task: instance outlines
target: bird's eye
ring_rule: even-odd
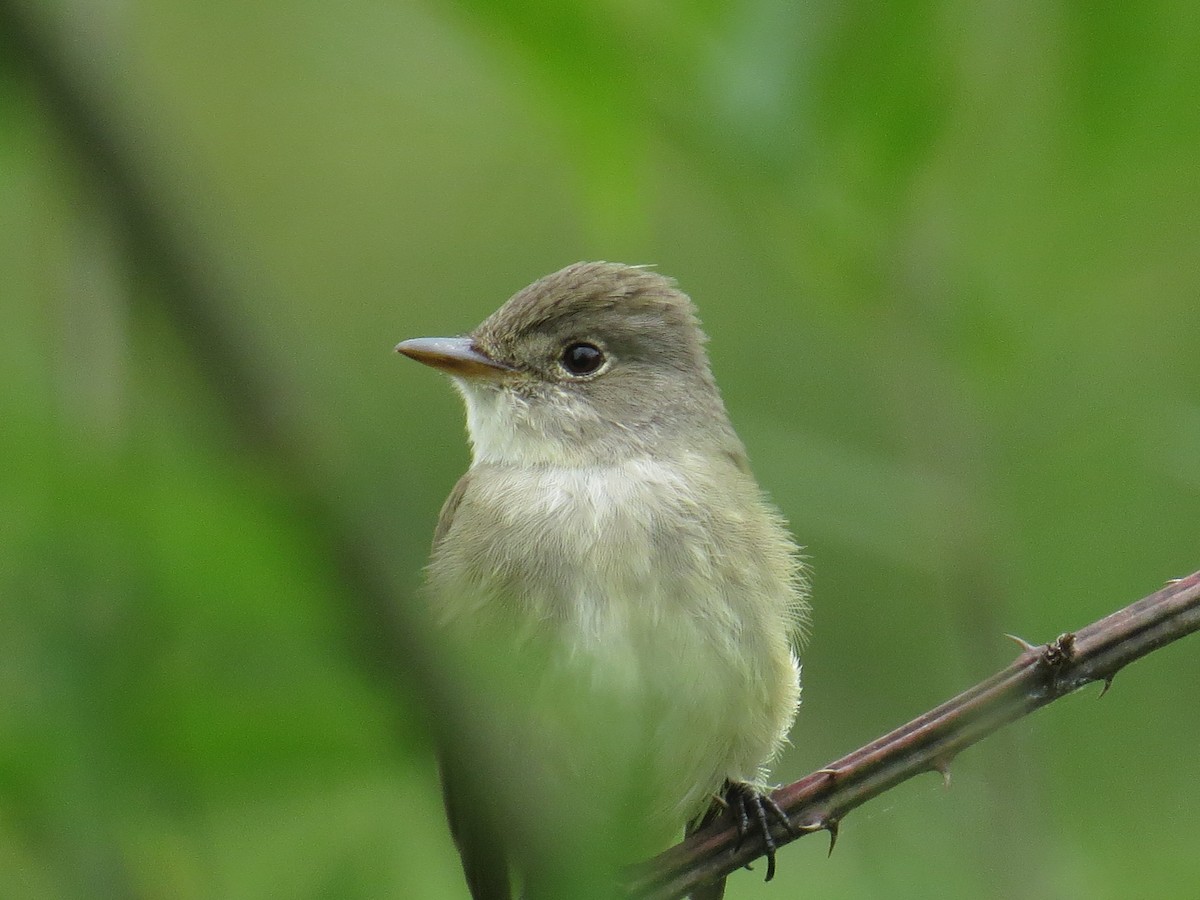
[[[567,345],[561,357],[561,365],[570,375],[582,376],[594,373],[604,364],[605,357],[602,351],[593,344],[584,342],[578,342]]]

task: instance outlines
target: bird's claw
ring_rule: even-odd
[[[729,785],[725,795],[726,804],[733,814],[738,837],[734,850],[739,849],[752,829],[760,835],[763,841],[767,863],[765,881],[771,881],[775,873],[775,855],[777,844],[772,834],[771,823],[773,817],[792,837],[799,835],[785,813],[773,799],[749,784],[738,782]]]

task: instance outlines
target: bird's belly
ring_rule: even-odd
[[[439,560],[437,572],[472,573],[466,581],[448,579],[441,594],[450,607],[448,618],[481,622],[501,610],[496,635],[510,634],[516,653],[537,658],[537,687],[528,701],[549,732],[565,728],[562,746],[611,745],[626,776],[616,781],[641,785],[652,817],[678,825],[701,811],[726,779],[755,782],[786,731],[798,699],[797,668],[789,647],[785,592],[791,589],[749,554],[725,551],[734,525],[713,522],[710,511],[676,472],[647,463],[606,470],[562,470],[539,473],[535,484],[519,473],[491,478],[480,507],[504,511],[491,529],[477,529],[453,542],[458,558]],[[500,502],[518,492],[526,503]]]
[[[561,671],[584,674],[589,703],[602,696],[624,720],[617,730],[623,730],[630,745],[640,747],[648,775],[640,782],[657,785],[662,818],[678,823],[699,814],[727,779],[755,782],[776,747],[780,728],[794,713],[792,696],[798,675],[790,654],[782,662],[769,651],[771,635],[754,633],[756,622],[734,621],[728,585],[714,578],[710,567],[688,568],[656,556],[651,543],[630,540],[621,549],[620,577],[613,572],[612,554],[584,554],[575,561],[575,570],[584,575],[560,616],[554,645],[559,648]]]

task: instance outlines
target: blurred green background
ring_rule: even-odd
[[[445,828],[419,707],[395,682],[413,646],[388,641],[414,596],[439,504],[468,461],[458,401],[444,380],[390,352],[400,338],[465,331],[531,279],[581,258],[655,263],[694,297],[710,333],[713,365],[760,480],[788,516],[814,567],[814,630],[805,658],[805,700],[779,780],[815,769],[1003,666],[1016,652],[1003,633],[1048,641],[1199,567],[1200,435],[1200,6],[1192,2],[1074,4],[748,0],[529,2],[27,2],[3,0],[0,15],[0,897],[466,897]],[[1092,688],[1012,727],[958,759],[949,791],[933,776],[905,784],[850,816],[830,860],[820,837],[784,850],[776,885],[735,874],[729,897],[1193,898],[1200,892],[1200,645],[1192,638],[1127,670],[1101,703]],[[395,602],[400,618],[368,602],[366,586]]]

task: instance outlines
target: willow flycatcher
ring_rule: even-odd
[[[427,576],[437,615],[467,655],[491,654],[520,672],[474,707],[490,722],[487,747],[442,768],[447,809],[475,900],[510,897],[510,866],[524,871],[527,894],[554,896],[553,866],[520,850],[510,827],[513,784],[532,777],[564,814],[552,831],[578,831],[616,847],[613,858],[652,847],[710,819],[727,804],[770,839],[767,766],[785,742],[800,700],[798,644],[807,614],[802,567],[784,521],[758,488],[711,373],[695,308],[673,281],[643,267],[589,261],[572,265],[523,289],[465,337],[407,339],[396,350],[449,374],[465,401],[473,462],[442,508]],[[464,800],[457,776],[494,750],[503,761],[480,780],[503,783],[489,803]],[[637,831],[635,840],[613,839],[610,830]]]

